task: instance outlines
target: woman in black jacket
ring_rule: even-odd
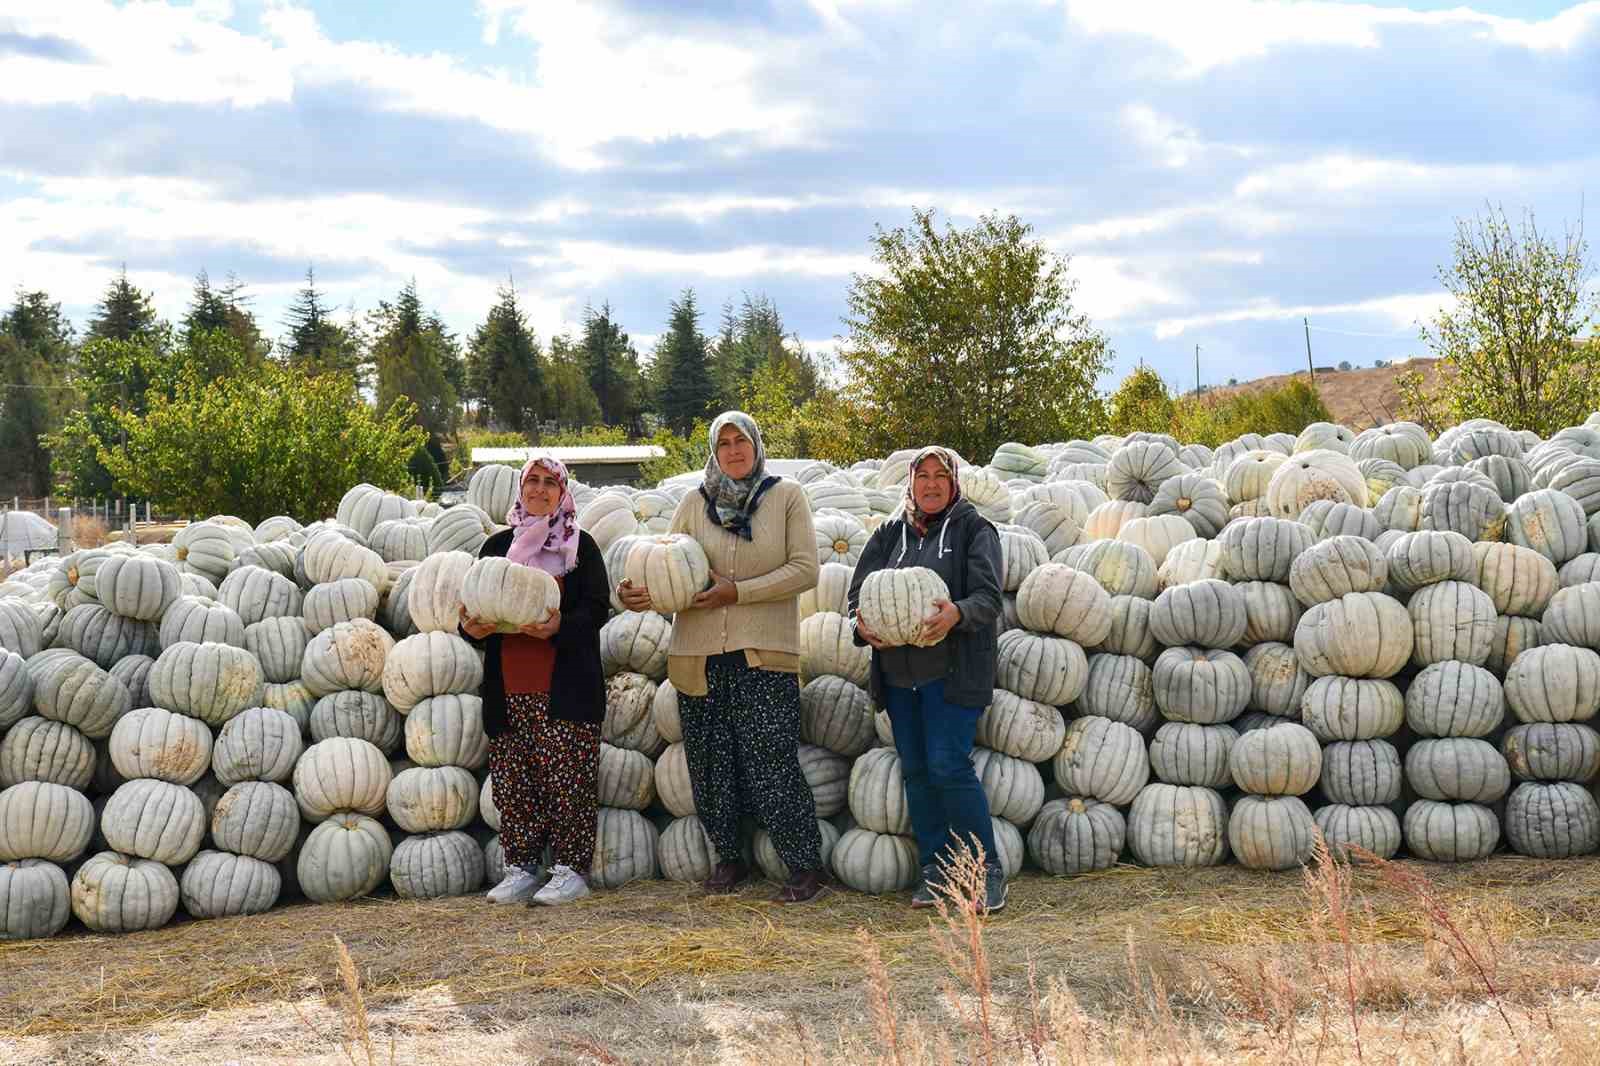
[[[1006,882],[997,852],[987,800],[971,761],[976,722],[990,702],[995,679],[999,615],[1001,608],[1001,552],[997,530],[960,494],[957,457],[945,448],[927,447],[911,461],[904,502],[893,518],[874,531],[857,564],[849,591],[849,609],[855,621],[856,641],[873,646],[871,685],[874,698],[889,713],[923,877],[912,898],[912,907],[933,907],[942,873],[957,843],[982,850],[987,865],[984,908],[992,914],[1005,906]],[[871,572],[898,567],[926,567],[941,576],[949,591],[949,600],[936,600],[922,627],[925,646],[888,646],[856,616],[861,586]]]
[[[592,864],[597,823],[597,776],[601,727],[606,707],[598,635],[609,613],[609,583],[601,553],[591,535],[579,529],[565,466],[552,458],[530,459],[522,468],[518,500],[506,517],[511,527],[485,540],[478,556],[500,556],[550,572],[561,587],[560,607],[546,620],[502,636],[493,625],[464,615],[459,626],[466,637],[485,651],[482,698],[484,728],[490,739],[490,763],[495,803],[501,814],[501,838],[506,860],[506,877],[487,894],[495,902],[565,903],[590,894],[585,875]],[[541,858],[548,844],[554,861],[547,880]]]

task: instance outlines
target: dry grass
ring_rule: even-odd
[[[105,522],[98,518],[84,515],[74,515],[71,520],[71,537],[74,544],[80,549],[102,547],[110,541],[109,531]]]
[[[82,934],[0,948],[0,1061],[83,1063],[562,1063],[649,1062],[870,1063],[1331,1062],[1583,1062],[1600,1060],[1599,860],[1548,862],[1504,857],[1453,869],[1412,863],[1313,867],[1305,877],[1222,868],[1191,872],[1121,868],[1073,880],[1027,876],[1014,884],[1007,912],[983,923],[953,900],[938,918],[908,911],[902,897],[874,899],[839,890],[804,908],[769,904],[769,885],[717,900],[672,883],[642,884],[553,911],[492,907],[479,898],[290,906],[253,918],[181,924],[120,938]]]
[[[1393,367],[1353,369],[1349,371],[1320,371],[1315,375],[1318,392],[1334,421],[1357,430],[1405,418],[1397,383],[1401,375],[1414,371],[1422,373],[1426,389],[1431,389],[1438,377],[1437,359],[1417,358]],[[1304,377],[1305,370],[1293,374],[1276,375],[1240,383],[1236,386],[1219,386],[1212,390],[1213,395],[1224,396],[1237,392],[1281,386],[1297,376]]]

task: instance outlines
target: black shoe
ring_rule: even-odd
[[[920,881],[911,898],[911,909],[926,909],[936,907],[939,897],[938,886],[940,882],[940,869],[935,863],[922,867]]]
[[[987,915],[995,914],[1003,910],[1006,904],[1008,888],[1005,872],[1001,867],[991,866],[986,869],[984,898],[979,907],[980,913]]]
[[[702,885],[705,891],[712,894],[725,894],[733,892],[742,882],[749,878],[751,871],[749,867],[741,863],[722,862],[717,864],[711,876]]]
[[[776,903],[800,903],[807,902],[817,897],[825,888],[821,869],[812,869],[797,872],[791,876],[775,898]]]

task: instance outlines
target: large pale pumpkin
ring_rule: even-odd
[[[242,648],[244,644],[245,623],[232,608],[218,601],[194,595],[183,595],[176,600],[163,617],[158,632],[159,645],[163,650],[179,643],[223,643]]]
[[[654,878],[657,874],[659,835],[655,827],[637,811],[605,807],[598,809],[595,852],[589,875],[590,886],[602,889],[614,889],[634,880]]]
[[[1135,544],[1113,540],[1101,540],[1080,545],[1055,554],[1051,561],[1088,574],[1111,596],[1132,595],[1154,600],[1159,590],[1158,567],[1147,551]]]
[[[1337,536],[1318,542],[1297,557],[1291,567],[1289,585],[1298,601],[1307,607],[1337,599],[1349,593],[1382,592],[1388,583],[1388,565],[1385,556],[1372,541],[1356,536]]]
[[[600,649],[602,669],[606,675],[627,671],[644,674],[659,682],[665,679],[667,672],[667,659],[672,627],[669,620],[654,610],[640,612],[627,611],[612,617],[602,628],[600,634]]]
[[[420,766],[459,766],[471,770],[482,769],[488,762],[489,741],[483,729],[481,700],[475,693],[438,695],[423,699],[411,707],[404,722],[405,747],[408,757]]]
[[[219,601],[233,610],[247,627],[269,618],[300,616],[303,608],[303,594],[297,584],[291,579],[259,566],[242,566],[227,575],[218,588]],[[177,578],[174,570],[173,581],[176,588]]]
[[[1466,582],[1447,581],[1430,585],[1413,593],[1406,607],[1415,632],[1411,661],[1418,667],[1448,660],[1457,660],[1480,666],[1487,661],[1494,637],[1496,612],[1489,596],[1479,588]]]
[[[1519,854],[1545,859],[1568,858],[1593,853],[1600,845],[1600,805],[1588,789],[1574,782],[1526,782],[1513,789],[1506,806],[1504,830],[1510,847]]]
[[[1315,823],[1310,811],[1298,796],[1269,796],[1245,795],[1238,800],[1230,814],[1228,828],[1229,846],[1241,865],[1249,869],[1282,870],[1304,865],[1310,861],[1314,849]]]
[[[1363,851],[1383,859],[1391,858],[1398,852],[1402,839],[1400,819],[1390,808],[1382,806],[1356,806],[1340,804],[1330,804],[1317,809],[1313,817],[1328,846],[1331,856],[1342,859],[1354,859]]]
[[[454,766],[428,767],[416,766],[403,770],[392,778],[386,792],[386,809],[391,819],[403,830],[413,833],[427,833],[464,828],[477,816],[479,786],[470,771]]]
[[[1328,745],[1323,751],[1321,776],[1319,784],[1324,795],[1333,803],[1355,806],[1374,806],[1392,803],[1400,798],[1403,774],[1401,760],[1397,749],[1387,741],[1375,739],[1355,741],[1338,741]]]
[[[1192,645],[1209,648],[1229,648],[1241,642],[1246,630],[1247,618],[1243,595],[1236,587],[1214,578],[1168,588],[1158,596],[1151,610],[1150,621],[1152,634],[1160,644],[1169,646]]]
[[[1540,617],[1560,585],[1556,566],[1547,558],[1532,549],[1504,543],[1480,543],[1472,545],[1476,569],[1474,583],[1488,594],[1495,611],[1501,615]]]
[[[978,720],[975,739],[978,744],[1030,762],[1038,763],[1048,760],[1060,750],[1066,735],[1066,722],[1056,707],[1023,698],[1003,689],[995,689],[990,703]],[[870,730],[871,708],[869,702],[862,708]]]
[[[68,862],[78,857],[88,845],[95,825],[95,809],[81,792],[56,783],[29,781],[13,785],[0,792],[0,863],[32,858],[61,862]]]
[[[1366,482],[1357,465],[1345,455],[1325,449],[1313,449],[1292,456],[1275,471],[1264,495],[1273,514],[1279,518],[1294,519],[1314,500],[1327,499],[1365,507],[1368,503]]]
[[[69,889],[65,874],[58,865],[37,858],[0,863],[0,940],[22,940],[49,937],[61,931],[71,915]]]
[[[800,739],[847,757],[859,756],[872,747],[874,738],[872,699],[866,690],[842,678],[827,675],[809,680],[800,692]],[[653,718],[660,718],[659,708],[654,708]],[[661,698],[658,688],[657,705]],[[982,718],[978,729],[982,733]]]
[[[687,608],[694,597],[710,584],[710,565],[703,549],[693,537],[686,534],[662,534],[640,539],[631,546],[623,566],[623,576],[635,586],[648,588],[653,609],[668,615]]]
[[[314,827],[301,846],[296,863],[297,880],[304,895],[313,902],[333,902],[351,899],[371,893],[388,878],[393,847],[388,833],[381,824],[372,818],[351,812],[337,812]]]
[[[846,617],[830,612],[820,612],[805,619],[801,624],[801,675],[807,680],[829,674],[842,677],[858,685],[865,686],[869,678],[871,666],[870,648],[855,644],[853,628]]]
[[[96,593],[100,603],[116,615],[156,623],[180,595],[180,577],[177,567],[169,562],[148,556],[119,553],[107,557],[96,576]]]
[[[109,739],[110,756],[117,772],[127,779],[154,778],[182,785],[192,784],[204,775],[212,763],[213,737],[205,722],[184,715],[171,713],[158,707],[136,709],[119,719]]]
[[[1478,738],[1453,738],[1421,739],[1410,746],[1405,757],[1405,778],[1417,795],[1430,800],[1492,804],[1504,798],[1510,786],[1510,773],[1506,760],[1492,744]]]
[[[269,707],[248,708],[225,723],[216,738],[212,751],[212,768],[221,784],[231,785],[250,780],[281,782],[288,780],[303,750],[300,725],[285,711]]]
[[[1426,586],[1445,581],[1471,581],[1476,579],[1477,569],[1470,540],[1456,532],[1428,530],[1402,535],[1386,552],[1390,580],[1399,592],[1413,592]]]
[[[108,844],[118,852],[154,860],[169,865],[180,865],[188,861],[199,849],[209,824],[204,804],[193,791],[180,785],[153,779],[139,779],[126,782],[107,801],[101,820],[101,830]]]
[[[665,749],[666,743],[655,729],[653,714],[656,683],[643,675],[624,672],[613,676],[606,683],[606,711],[601,730],[602,739],[616,746],[639,751],[655,759]]]
[[[95,774],[96,752],[94,743],[73,727],[35,716],[21,719],[0,737],[0,787],[9,787],[24,781],[50,782],[81,790],[87,788]]]
[[[1308,526],[1283,518],[1259,517],[1230,522],[1220,534],[1223,556],[1223,571],[1230,580],[1241,581],[1261,580],[1287,584],[1294,559],[1314,543],[1314,535]]]
[[[1240,736],[1229,752],[1229,768],[1234,782],[1244,791],[1258,795],[1285,796],[1302,796],[1316,785],[1322,771],[1322,749],[1314,734],[1300,724],[1280,720],[1267,728],[1248,731]]]
[[[1407,689],[1405,699],[1406,721],[1417,734],[1430,737],[1480,737],[1488,735],[1499,727],[1503,719],[1506,703],[1501,683],[1485,668],[1454,660],[1448,660],[1428,666],[1417,674]]]
[[[298,616],[265,619],[247,627],[245,631],[244,649],[256,657],[266,683],[281,684],[299,679],[306,646],[310,638]]]
[[[656,799],[655,768],[648,757],[641,753],[615,747],[602,742],[598,760],[597,783],[597,797],[600,806],[642,810],[648,808]]]
[[[1427,861],[1444,862],[1464,862],[1485,858],[1493,853],[1500,837],[1500,824],[1493,810],[1480,804],[1443,802],[1423,799],[1413,803],[1406,810],[1403,821],[1406,844],[1413,856]]]
[[[1411,618],[1397,601],[1380,593],[1348,593],[1338,599],[1315,605],[1306,611],[1296,629],[1294,644],[1302,666],[1312,677],[1335,676],[1390,678],[1404,667],[1414,649]]]
[[[1153,733],[1162,720],[1156,703],[1152,668],[1140,659],[1125,655],[1097,654],[1089,661],[1086,676],[1077,699],[1077,709],[1080,713],[1108,718],[1126,724],[1147,735]],[[1002,675],[1001,684],[1011,688]]]
[[[151,671],[149,682],[151,696],[160,707],[199,719],[209,725],[219,726],[248,707],[259,705],[265,680],[255,656],[242,648],[224,644],[179,642],[163,650]]]
[[[489,556],[475,561],[461,581],[461,601],[468,616],[484,623],[492,624],[498,633],[515,633],[523,626],[543,623],[559,605],[560,591],[553,577],[539,568],[520,564],[503,557]]]
[[[382,691],[383,673],[387,657],[395,642],[389,634],[373,622],[360,619],[335,625],[319,633],[308,642],[302,664],[301,678],[308,692],[317,697],[345,689],[361,689],[373,692]]]
[[[461,637],[446,632],[427,632],[414,635],[396,643],[387,656],[381,677],[385,697],[403,714],[419,702],[432,696],[476,692],[483,680],[482,662],[477,652]]]
[[[1088,681],[1088,663],[1081,647],[1068,639],[1012,629],[998,637],[997,685],[1021,697],[1054,706],[1063,706],[1078,698]]]
[[[1240,658],[1230,651],[1179,646],[1167,649],[1158,657],[1153,671],[1152,682],[1156,704],[1167,718],[1174,721],[1214,724],[1226,723],[1239,716],[1248,704],[1251,688],[1250,672]]]
[[[1104,639],[1110,629],[1109,596],[1092,575],[1062,564],[1052,563],[1036,568],[1024,581],[1017,593],[1018,618],[1027,629],[1067,638],[1084,647],[1094,647]]]
[[[1068,727],[1064,741],[1052,763],[1057,784],[1069,795],[1083,796],[1119,805],[1131,803],[1149,779],[1150,767],[1143,738],[1138,731],[1125,724],[1105,718],[1091,716],[1075,719]]]
[[[834,847],[830,857],[833,871],[845,885],[857,891],[869,894],[882,894],[901,891],[915,883],[919,870],[916,842],[909,837],[880,833],[857,827],[845,832]]]
[[[387,756],[400,747],[404,716],[397,712],[382,695],[358,690],[346,690],[321,697],[313,707],[309,720],[309,734],[314,743],[334,737],[356,738],[372,744]]]
[[[858,825],[876,832],[910,835],[911,827],[908,805],[899,756],[893,748],[874,748],[856,760],[850,772],[848,790],[848,801],[851,814]]]
[[[116,721],[131,708],[131,698],[125,685],[92,662],[70,651],[61,650],[43,653],[28,664],[34,679],[33,708],[43,717],[74,727],[91,739],[102,739],[109,736]]]
[[[1515,726],[1506,731],[1501,740],[1500,749],[1514,778],[1520,781],[1568,781],[1588,783],[1600,772],[1600,733],[1589,726],[1577,723],[1530,723]]]
[[[1108,868],[1115,864],[1123,849],[1127,831],[1124,816],[1115,805],[1084,797],[1065,797],[1045,803],[1027,834],[1027,850],[1037,864],[1047,872],[1059,876],[1070,876]]]
[[[1218,865],[1227,858],[1229,809],[1218,792],[1211,788],[1153,783],[1146,786],[1134,800],[1127,817],[1127,843],[1137,861],[1148,866],[1185,868]]]
[[[102,933],[125,933],[159,928],[171,920],[179,904],[179,886],[176,878],[164,863],[105,850],[93,856],[79,867],[71,882],[71,911],[92,931]]]
[[[1520,722],[1581,722],[1593,718],[1600,709],[1600,656],[1590,649],[1563,644],[1550,644],[1522,652],[1508,669],[1504,688],[1505,700]]]
[[[389,762],[377,747],[366,741],[353,738],[334,737],[320,741],[307,748],[296,765],[293,777],[295,797],[305,818],[311,821],[320,821],[337,812],[353,812],[374,815],[383,811],[388,787],[393,775]]]
[[[1152,772],[1160,781],[1181,785],[1195,785],[1217,788],[1230,787],[1233,781],[1229,767],[1229,755],[1239,735],[1231,726],[1168,722],[1160,727],[1151,741],[1148,754]]]
[[[212,813],[210,824],[214,842],[220,849],[270,862],[279,862],[291,853],[297,840],[301,819],[292,793],[283,786],[264,781],[244,781],[230,788],[218,801]]]
[[[1250,679],[1250,693],[1246,708],[1278,716],[1294,718],[1301,714],[1302,700],[1313,679],[1301,668],[1292,644],[1270,641],[1253,645],[1242,658]]]
[[[932,570],[921,567],[881,569],[867,575],[861,585],[858,604],[858,617],[881,641],[892,646],[929,646],[931,642],[923,636],[924,622],[937,611],[936,603],[948,600],[950,593],[942,578]]]

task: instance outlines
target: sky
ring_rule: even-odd
[[[1554,233],[1580,221],[1600,167],[1600,2],[1345,3],[1266,0],[443,0],[200,1],[0,0],[0,293],[45,289],[80,326],[121,265],[167,317],[181,316],[197,271],[240,278],[267,333],[276,336],[309,264],[329,301],[364,312],[414,278],[424,302],[465,339],[510,279],[541,338],[579,327],[585,307],[608,302],[646,355],[681,290],[692,286],[713,333],[725,302],[765,293],[806,343],[826,354],[837,342],[852,276],[870,271],[873,229],[906,225],[917,208],[960,226],[987,212],[1014,213],[1070,262],[1076,300],[1116,353],[1108,385],[1141,361],[1192,388],[1197,345],[1205,384],[1290,371],[1305,364],[1306,320],[1317,365],[1423,355],[1417,328],[1446,304],[1437,271],[1448,261],[1456,220],[1497,205]]]

